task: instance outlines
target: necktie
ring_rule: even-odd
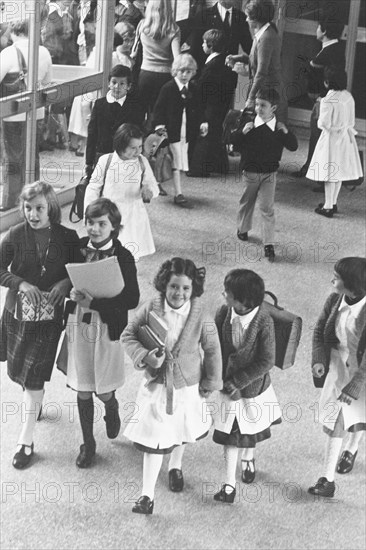
[[[187,88],[186,86],[183,86],[182,90],[181,88],[181,96],[184,102],[185,101],[187,100],[188,92]]]
[[[230,30],[230,13],[227,9],[224,20],[224,25],[225,29]]]

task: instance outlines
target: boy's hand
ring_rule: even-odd
[[[202,122],[200,126],[200,135],[203,137],[207,136],[208,132],[208,130],[209,126],[207,122]]]
[[[246,103],[245,104],[245,109],[254,111],[255,105],[255,101],[250,99],[247,99]]]
[[[342,392],[338,398],[339,401],[342,402],[347,403],[345,404],[350,405],[352,403],[353,399],[353,398],[349,396],[349,395]]]
[[[248,122],[248,124],[247,122],[243,128],[242,132],[244,135],[246,134],[254,128],[254,123],[252,122]]]
[[[161,126],[156,129],[155,128],[155,133],[159,135],[160,136],[165,136],[163,135],[167,136],[167,131],[165,127],[166,126]]]
[[[207,398],[211,395],[212,391],[206,389],[200,386],[199,387],[199,395],[202,397]]]
[[[281,131],[285,134],[288,134],[288,130],[284,123],[280,122],[278,122],[277,125],[277,130]]]
[[[315,378],[321,378],[325,373],[325,368],[324,364],[320,363],[314,363],[316,364],[312,365],[312,373]]]
[[[143,363],[148,366],[154,369],[159,369],[162,365],[165,359],[165,352],[160,356],[156,356],[160,349],[156,348],[147,353],[143,359]]]
[[[225,60],[225,64],[232,68],[233,68],[235,64],[235,59],[234,61],[233,55],[228,55]]]

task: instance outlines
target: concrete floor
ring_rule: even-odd
[[[216,177],[204,181],[186,178],[183,191],[193,202],[194,209],[180,209],[172,204],[172,184],[165,185],[171,196],[160,197],[147,206],[158,252],[137,262],[142,302],[151,296],[153,276],[161,262],[174,255],[189,257],[207,268],[207,281],[203,300],[212,315],[220,303],[223,278],[230,269],[240,266],[255,270],[264,278],[267,288],[278,296],[280,304],[303,317],[303,331],[295,365],[285,372],[274,367],[271,376],[283,413],[283,424],[272,429],[272,438],[258,446],[256,483],[250,486],[241,485],[238,466],[238,501],[232,506],[213,502],[212,494],[222,481],[224,466],[221,447],[212,442],[211,435],[197,444],[187,446],[183,467],[186,481],[184,493],[170,493],[167,486],[167,464],[165,460],[158,482],[153,516],[143,517],[131,513],[131,507],[141,490],[142,456],[122,434],[114,442],[107,439],[100,409],[95,426],[98,456],[94,467],[84,471],[76,469],[75,462],[81,437],[76,408],[76,395],[65,387],[65,377],[56,369],[45,393],[45,418],[36,427],[34,465],[25,471],[17,471],[11,465],[21,420],[21,389],[7,379],[5,364],[1,370],[2,406],[1,438],[2,488],[2,549],[98,549],[102,548],[145,549],[232,549],[362,549],[365,541],[365,441],[362,442],[353,473],[336,477],[337,491],[335,499],[314,500],[306,490],[320,476],[325,438],[317,421],[318,391],[313,386],[310,371],[311,338],[315,321],[331,288],[330,281],[335,260],[345,256],[365,254],[365,185],[351,192],[342,189],[338,204],[339,214],[330,220],[312,212],[323,196],[313,193],[311,181],[295,179],[290,173],[304,160],[306,141],[301,141],[298,153],[284,155],[276,193],[276,263],[270,264],[263,256],[258,215],[248,243],[237,241],[235,220],[241,185],[234,173],[223,179]],[[141,376],[128,362],[126,369],[126,383],[117,393],[124,425],[133,418],[135,410],[134,400]],[[68,226],[68,208],[63,208],[63,217]],[[231,159],[231,166],[234,172],[239,159]],[[83,231],[80,222],[74,226],[81,235]]]

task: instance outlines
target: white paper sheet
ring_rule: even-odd
[[[80,291],[86,290],[94,298],[110,298],[119,294],[124,287],[124,281],[118,261],[115,255],[102,260],[88,263],[79,263],[67,264],[66,268],[74,288]]]

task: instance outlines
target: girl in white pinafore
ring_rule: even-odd
[[[355,137],[357,133],[354,128],[355,122],[355,104],[352,95],[346,90],[347,84],[347,75],[345,71],[337,67],[327,67],[324,72],[325,78],[324,84],[329,90],[326,96],[321,99],[318,126],[322,131],[314,152],[306,177],[316,181],[324,181],[325,195],[325,202],[318,205],[314,212],[329,218],[338,211],[337,206],[337,200],[343,181],[355,180],[363,176],[363,172]]]
[[[149,163],[141,154],[142,144],[142,132],[137,126],[130,124],[122,124],[116,131],[113,142],[114,151],[113,155],[103,155],[99,159],[86,190],[84,204],[85,210],[90,203],[101,195],[113,201],[119,208],[122,218],[122,227],[118,237],[123,246],[132,253],[136,260],[140,257],[155,253],[155,248],[145,203],[148,203],[159,194],[158,186]]]

